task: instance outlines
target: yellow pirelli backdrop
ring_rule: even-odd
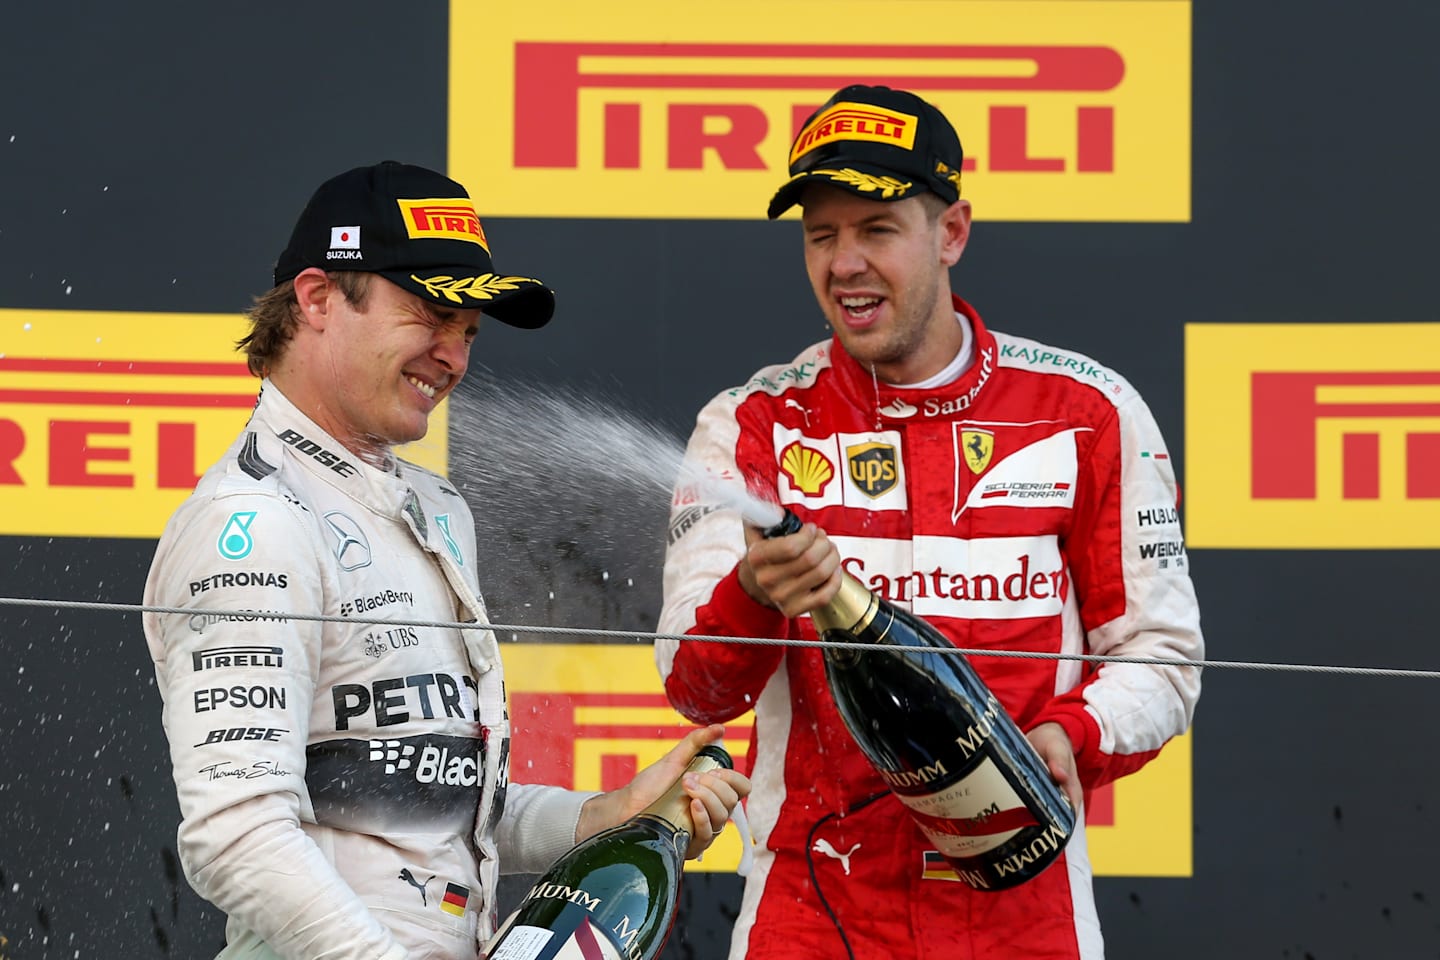
[[[1375,549],[1440,547],[1440,324],[1341,323],[1333,324],[1193,324],[1186,327],[1186,534],[1190,547]]]
[[[483,197],[487,215],[525,217],[761,218],[770,195],[786,178],[786,152],[806,117],[835,90],[854,82],[906,87],[938,105],[956,126],[966,153],[962,187],[981,220],[1120,221],[1188,221],[1190,217],[1191,4],[1177,0],[738,0],[720,5],[627,0],[623,12],[585,0],[547,0],[538,4],[451,3],[448,172]]]
[[[225,451],[247,420],[260,386],[233,345],[247,329],[240,315],[0,310],[0,339],[6,346],[0,358],[0,535],[158,538],[169,516],[195,487],[201,473]],[[408,459],[442,471],[445,464],[446,406],[441,404],[427,438],[400,451]]]
[[[550,783],[582,789],[612,789],[623,785],[641,768],[658,759],[694,726],[669,707],[648,645],[562,645],[521,643],[506,644],[504,655],[514,734],[511,773],[516,782]],[[1191,769],[1190,736],[1171,741],[1159,758],[1139,772],[1095,793],[1087,817],[1092,861],[1097,875],[1188,876],[1192,873]],[[691,870],[734,871],[742,854],[737,831],[730,828],[700,862],[688,864]],[[726,742],[740,770],[749,771],[748,743],[753,717],[749,713],[727,725]]]

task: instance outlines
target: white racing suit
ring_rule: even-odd
[[[471,960],[494,928],[497,871],[537,872],[570,847],[584,794],[551,787],[507,785],[509,726],[498,648],[490,631],[362,620],[489,621],[478,588],[473,520],[466,503],[443,478],[406,462],[389,473],[362,462],[306,418],[267,380],[246,429],[169,521],[160,541],[145,590],[145,604],[195,609],[193,613],[146,613],[143,625],[156,670],[181,813],[177,847],[187,877],[196,890],[228,915],[226,956],[260,956],[368,960],[409,957]],[[345,618],[337,621],[299,620],[296,613]]]

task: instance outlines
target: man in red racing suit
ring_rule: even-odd
[[[865,338],[883,324],[905,325],[911,287],[896,281],[916,256],[890,257],[891,235],[926,231],[920,199],[874,199],[853,188],[861,176],[907,175],[951,206],[929,230],[968,232],[945,224],[965,202],[904,157],[856,157],[843,141],[819,171],[804,195],[807,263],[837,335],[717,396],[701,411],[687,450],[687,475],[740,482],[811,522],[786,561],[812,546],[876,593],[924,617],[960,648],[1196,660],[1203,645],[1177,510],[1178,488],[1161,434],[1143,400],[1123,378],[1087,357],[988,330],[974,309],[944,288],[934,308],[917,315],[931,359],[923,369],[905,365],[917,350],[882,350]],[[1104,956],[1082,823],[1058,862],[1027,883],[1003,892],[977,892],[950,873],[850,737],[828,692],[821,653],[814,648],[661,639],[656,657],[668,696],[679,712],[697,722],[724,722],[754,709],[749,820],[758,845],[733,935],[731,958],[1097,958]],[[1188,728],[1200,688],[1194,667],[975,656],[973,664],[1073,797],[1137,770]],[[661,633],[815,639],[807,602],[795,604],[767,573],[778,541],[762,540],[737,508],[716,505],[707,481],[681,483],[671,514]],[[901,92],[852,86],[821,108],[796,143],[821,126],[828,108],[884,107],[922,121],[949,126],[932,106]],[[838,582],[831,567],[818,564],[813,584]],[[891,233],[872,238],[876,221]]]

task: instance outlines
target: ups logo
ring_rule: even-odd
[[[896,487],[899,472],[895,447],[890,444],[873,442],[846,447],[849,475],[857,488],[868,497],[876,499]]]

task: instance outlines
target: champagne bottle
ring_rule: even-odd
[[[487,945],[485,960],[652,960],[662,950],[675,918],[685,856],[694,829],[681,779],[662,796],[630,820],[584,840],[555,862],[537,881]],[[699,774],[717,768],[734,768],[726,749],[712,743],[702,748],[686,769]]]
[[[995,891],[1013,887],[1037,875],[1058,857],[1073,832],[1075,816],[1068,799],[1052,779],[1042,759],[967,660],[955,652],[899,652],[825,648],[823,654],[828,684],[841,716],[858,746],[958,876],[976,890]],[[817,632],[826,640],[907,648],[914,651],[953,650],[953,645],[928,622],[877,597],[856,579],[845,573],[839,592],[827,605],[811,613]],[[788,510],[781,522],[765,531],[765,536],[783,536],[800,530],[801,520]]]

